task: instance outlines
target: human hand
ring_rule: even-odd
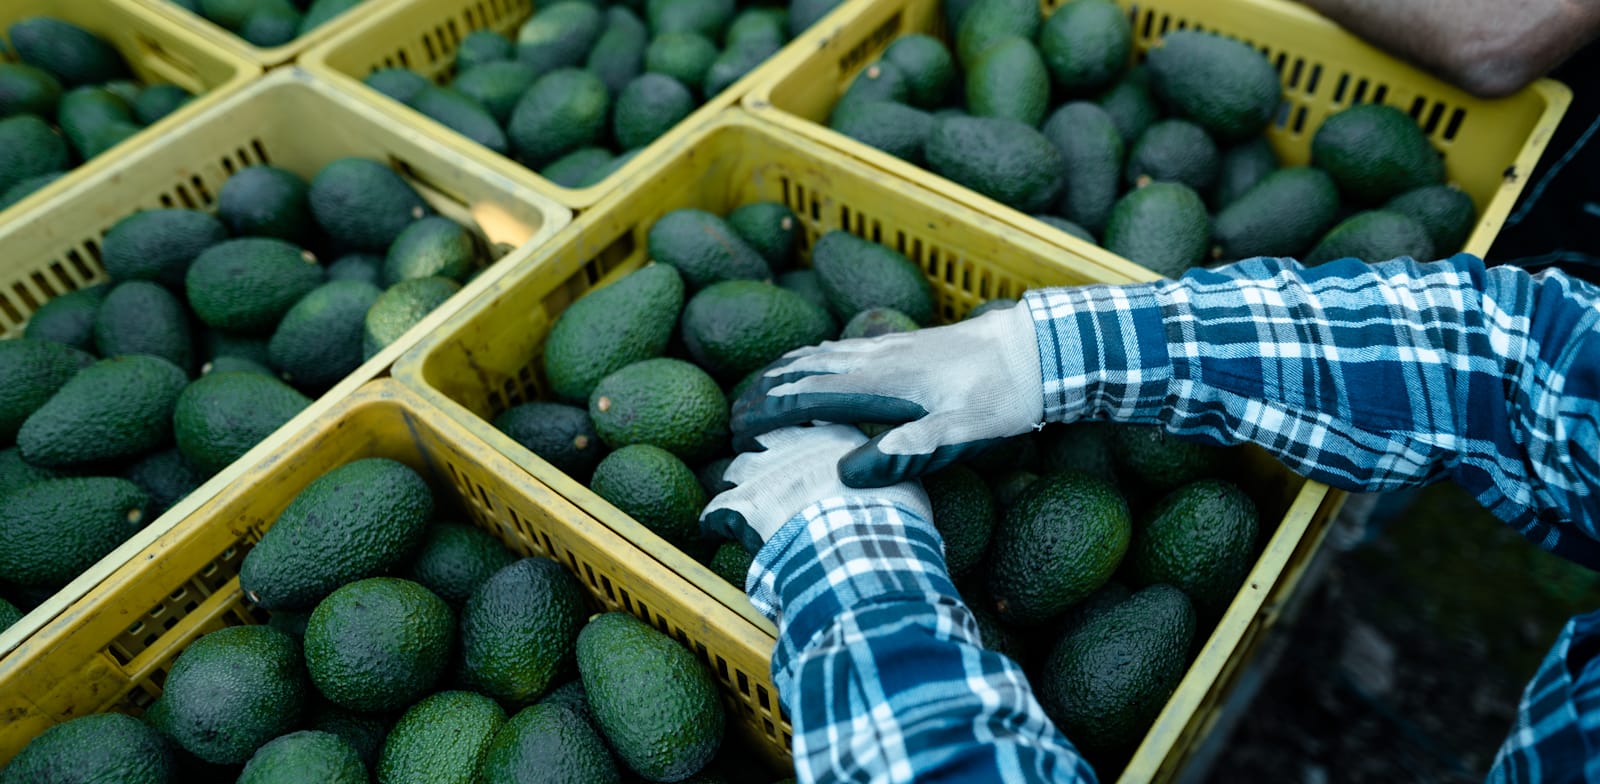
[[[746,448],[751,438],[774,429],[817,421],[849,423],[867,422],[900,425],[844,453],[837,469],[844,486],[863,488],[891,485],[939,468],[1001,440],[1039,427],[1043,414],[1043,392],[1037,341],[1030,309],[1021,304],[953,325],[863,339],[831,342],[791,352],[764,370],[760,379],[734,403],[732,421],[737,447]]]
[[[725,471],[723,479],[736,486],[712,498],[701,517],[702,531],[742,542],[753,554],[787,522],[811,504],[824,499],[842,497],[868,498],[893,504],[932,519],[928,499],[919,484],[909,482],[868,490],[849,488],[840,482],[837,468],[840,458],[868,441],[855,427],[844,425],[827,425],[812,427],[787,427],[753,437],[759,450],[740,454]]]

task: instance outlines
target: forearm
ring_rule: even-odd
[[[1594,35],[1600,14],[1590,0],[1529,0],[1517,4],[1500,0],[1301,0],[1366,40],[1484,98],[1509,95],[1561,63]]]
[[[971,781],[1094,782],[1093,771],[1046,717],[1018,666],[1000,654],[983,650],[974,619],[960,600],[944,566],[939,536],[929,521],[892,505],[832,498],[807,508],[766,543],[752,568],[751,600],[780,626],[779,643],[772,662],[775,685],[794,726],[794,757],[801,782],[872,781],[954,782]]]
[[[1543,545],[1590,565],[1600,566],[1600,546],[1595,545],[1595,472],[1597,354],[1595,292],[1585,284],[1503,268],[1486,271],[1478,260],[1462,256],[1440,263],[1329,264],[1308,271],[1292,261],[1252,260],[1214,271],[1194,271],[1179,280],[1133,286],[1046,290],[1028,294],[1041,352],[1047,420],[1070,421],[1082,418],[1163,424],[1171,431],[1219,443],[1258,443],[1298,472],[1348,490],[1388,490],[1450,476],[1474,493],[1491,511]],[[1556,542],[1574,526],[1589,537]]]

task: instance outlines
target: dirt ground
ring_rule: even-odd
[[[1385,525],[1370,531],[1368,541],[1337,556],[1291,631],[1290,646],[1210,773],[1210,783],[1264,781],[1327,784],[1481,782],[1508,730],[1523,687],[1569,616],[1600,608],[1600,576],[1537,549],[1478,508],[1472,499],[1450,485],[1432,487]]]

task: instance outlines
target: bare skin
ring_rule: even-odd
[[[1600,0],[1328,0],[1301,0],[1308,5],[1381,48],[1411,62],[1480,97],[1491,98],[1510,95],[1551,70],[1600,33]]]

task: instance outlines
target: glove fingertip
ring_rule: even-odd
[[[890,486],[904,480],[902,456],[888,455],[876,448],[884,435],[880,434],[842,456],[838,462],[838,471],[841,483],[850,488],[866,489]]]

